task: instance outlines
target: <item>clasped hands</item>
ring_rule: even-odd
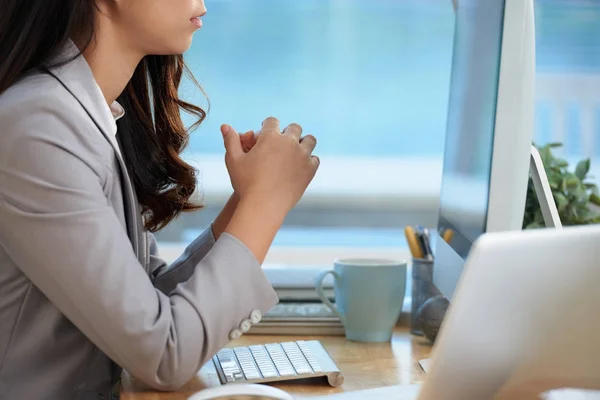
[[[317,141],[313,135],[302,135],[303,131],[300,125],[293,123],[281,130],[278,119],[271,117],[263,121],[260,132],[248,131],[239,135],[232,126],[226,125],[221,126],[226,151],[225,160],[232,185],[237,196],[241,199],[250,197],[268,202],[273,206],[286,213],[297,203],[314,177],[320,164],[319,158],[313,154]]]

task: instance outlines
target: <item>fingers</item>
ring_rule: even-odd
[[[254,131],[252,130],[250,130],[241,134],[240,135],[241,139],[244,140],[248,140],[253,138],[254,136]]]
[[[224,145],[227,153],[232,157],[237,157],[241,154],[243,154],[243,151],[241,143],[240,135],[236,132],[234,128],[225,124],[221,126],[221,130],[223,137],[224,141]]]
[[[302,133],[302,127],[295,123],[291,123],[293,124],[290,124],[284,129],[283,134],[290,135],[294,137],[299,141],[301,137]]]
[[[313,173],[316,173],[320,165],[320,158],[317,156],[311,154],[316,146],[317,142],[316,138],[312,135],[307,135],[300,140],[300,146],[304,148],[307,153],[311,155],[311,164],[313,168]]]
[[[315,172],[319,168],[320,164],[320,158],[317,156],[311,156],[311,163]]]
[[[269,117],[263,121],[262,126],[261,132],[269,132],[274,133],[274,132],[278,133],[280,132],[279,121],[277,118],[273,117]]]
[[[244,152],[248,152],[249,151],[253,148],[256,143],[256,139],[254,131],[250,130],[240,135],[241,144],[244,151]]]
[[[291,123],[284,129],[283,134],[294,137],[307,154],[311,155],[316,146],[317,142],[316,138],[311,134],[302,137],[303,128],[297,123]],[[261,132],[267,132],[271,133],[275,132],[279,133],[279,120],[273,117],[269,117],[263,121]],[[319,165],[320,161],[318,157],[312,155],[311,161],[316,169]],[[243,142],[244,150],[246,147]],[[255,142],[256,138],[254,138]]]
[[[307,152],[310,155],[316,146],[317,142],[316,138],[312,135],[307,135],[301,139],[300,140],[300,146],[304,148]]]

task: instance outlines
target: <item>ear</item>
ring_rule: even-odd
[[[112,14],[117,7],[124,1],[121,0],[94,0],[96,10],[101,14],[108,15],[112,15]]]

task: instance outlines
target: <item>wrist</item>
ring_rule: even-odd
[[[283,223],[286,214],[275,207],[271,206],[271,203],[257,197],[242,197],[236,209],[234,214],[226,227],[225,232],[234,236],[246,245],[255,256],[261,265],[269,248],[277,232]]]
[[[217,240],[226,228],[230,221],[236,209],[239,202],[239,196],[234,192],[229,199],[219,214],[213,222],[212,226],[213,226],[212,230],[214,238]]]
[[[256,214],[275,221],[279,221],[282,223],[290,209],[284,205],[285,203],[264,192],[266,194],[253,193],[249,193],[239,197],[238,207],[241,206],[246,209],[252,210]]]

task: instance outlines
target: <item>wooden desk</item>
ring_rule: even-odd
[[[332,388],[324,381],[295,383],[294,381],[272,384],[299,398],[308,398],[343,392],[402,384],[418,383],[424,379],[424,374],[417,360],[428,357],[432,346],[423,338],[410,335],[406,327],[396,329],[391,343],[361,343],[347,341],[343,336],[278,336],[246,335],[236,341],[231,343],[230,347],[236,346],[286,341],[318,339],[323,343],[345,377],[345,382],[341,388]],[[178,393],[160,393],[145,389],[141,384],[132,380],[124,372],[121,394],[121,400],[185,400],[192,394],[204,388],[220,384],[215,368],[211,361],[200,370],[197,376]]]

